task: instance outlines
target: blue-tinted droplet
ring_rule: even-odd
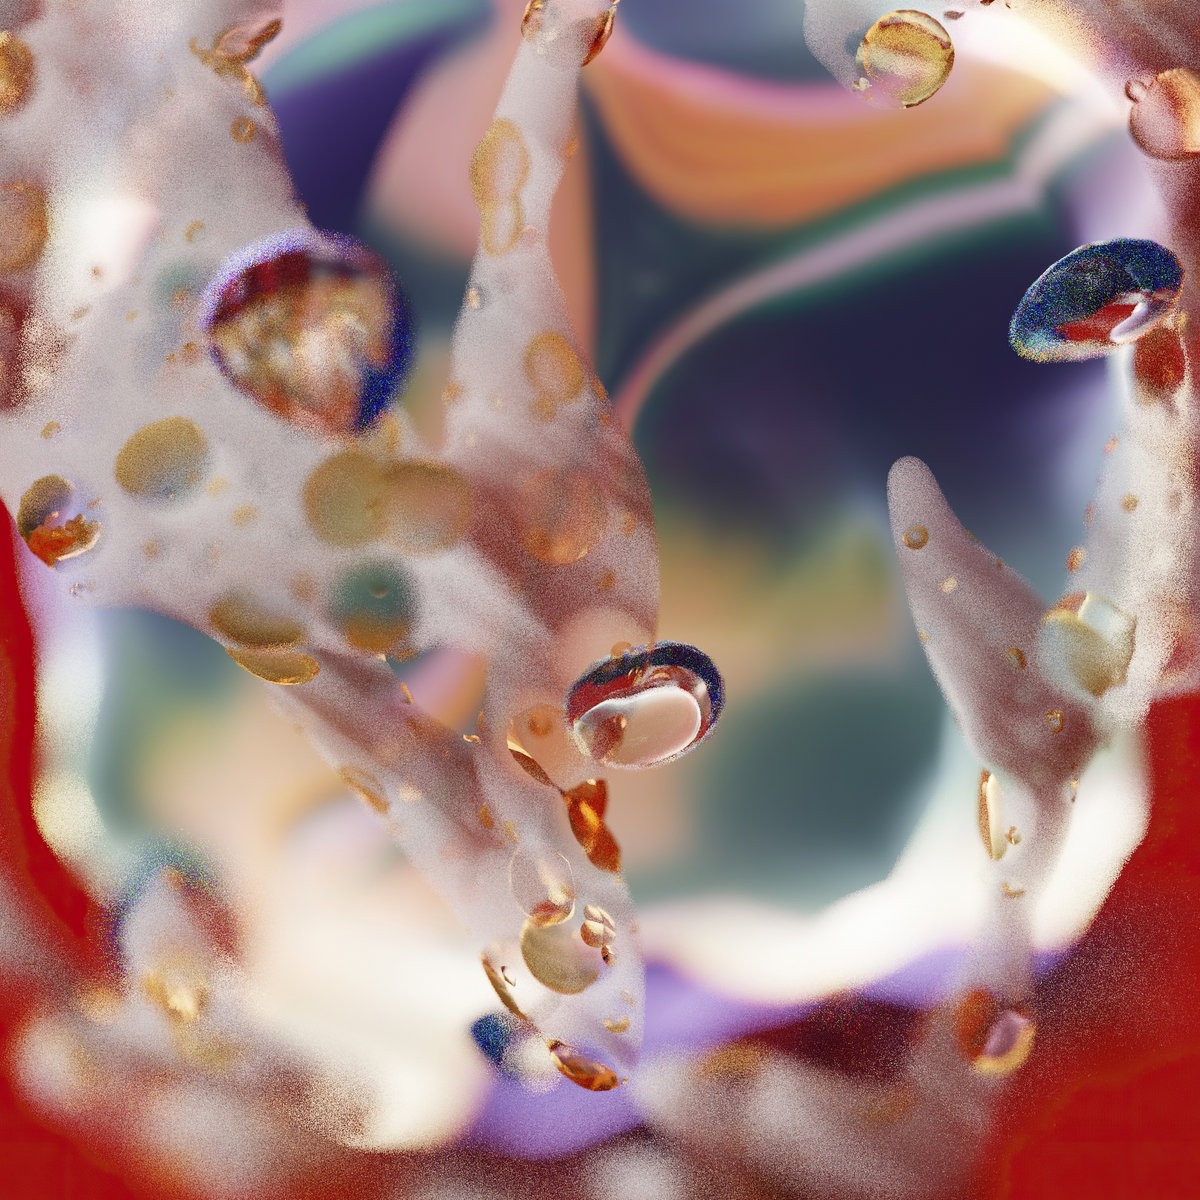
[[[410,369],[414,354],[413,328],[405,300],[385,262],[352,239],[301,229],[271,236],[234,253],[206,288],[199,314],[213,358],[234,385],[275,414],[318,432],[351,433],[363,430],[382,414]]]
[[[399,567],[387,562],[368,562],[355,567],[341,576],[334,587],[330,604],[331,614],[350,644],[372,653],[407,651],[402,645],[408,637],[416,609],[415,590]]]
[[[717,721],[724,703],[723,681],[711,659],[696,648],[683,643],[665,642],[627,652],[595,665],[572,686],[566,700],[567,719],[576,741],[593,759],[613,766],[650,767],[682,755],[707,736]]]
[[[1009,335],[1012,346],[1021,356],[1037,361],[1072,361],[1101,356],[1122,345],[1133,342],[1164,319],[1175,307],[1182,287],[1183,271],[1173,252],[1150,240],[1124,238],[1080,247],[1050,267],[1028,289],[1013,315]]]

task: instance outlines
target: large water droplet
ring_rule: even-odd
[[[601,964],[600,957],[584,944],[573,925],[563,923],[547,926],[528,919],[522,927],[520,938],[520,950],[526,966],[535,979],[551,991],[564,995],[578,994],[593,984],[599,975]]]
[[[18,533],[37,557],[50,566],[84,553],[95,545],[100,535],[101,525],[95,518],[94,510],[68,481],[58,476],[46,476],[35,481],[21,497],[16,520]]]
[[[998,779],[990,772],[985,770],[981,772],[978,793],[978,826],[985,850],[993,861],[999,861],[1007,851],[1010,844],[1003,826]]]
[[[407,460],[389,467],[387,474],[386,514],[388,541],[404,552],[416,555],[433,554],[454,546],[469,529],[473,510],[473,496],[470,483],[459,471],[443,464],[422,460]]]
[[[508,1011],[523,1020],[527,1019],[517,1003],[513,990],[516,986],[515,981],[493,951],[481,956],[481,962],[485,975],[502,1003]]]
[[[532,924],[543,927],[558,925],[570,919],[575,909],[575,889],[570,864],[563,855],[552,851],[535,852],[520,848],[514,853],[509,866],[510,888],[515,899]]]
[[[1072,361],[1100,356],[1123,344],[1137,340],[1170,314],[1179,299],[1184,273],[1174,254],[1154,241],[1124,238],[1080,247],[1051,266],[1028,289],[1012,317],[1009,334],[1011,345],[1023,357],[1038,361]]]
[[[906,108],[918,105],[933,96],[946,81],[954,62],[954,50],[950,36],[941,24],[927,14],[914,10],[896,10],[878,19],[863,36],[856,55],[856,65],[866,83],[860,90],[869,100]]]
[[[234,384],[270,411],[317,432],[352,433],[366,428],[385,410],[413,362],[413,331],[405,303],[384,261],[350,239],[301,230],[279,234],[255,243],[231,257],[205,291],[199,313],[214,359]]]
[[[960,998],[955,1007],[953,1017],[955,1033],[961,1051],[977,1072],[989,1075],[1008,1075],[1020,1068],[1030,1056],[1036,1033],[1036,1025],[1029,1016],[1015,1008],[1007,1007],[985,989],[975,989]]]
[[[190,419],[179,416],[166,418],[143,427],[128,439],[116,457],[114,469],[117,483],[130,494],[149,499],[172,499],[193,492],[202,480],[208,457],[208,442],[201,429]]]
[[[318,674],[321,667],[313,657],[300,651],[245,648],[227,648],[227,654],[246,671],[267,682],[288,686],[304,684],[312,681]]]
[[[1042,635],[1048,660],[1061,662],[1077,684],[1093,696],[1099,697],[1107,690],[1124,682],[1135,649],[1136,619],[1100,596],[1091,592],[1066,596],[1044,616]]]
[[[1169,161],[1181,161],[1200,155],[1200,75],[1186,67],[1163,71],[1147,84],[1139,79],[1131,92],[1128,88],[1126,93],[1133,102],[1130,113],[1130,133],[1142,150],[1153,157]]]
[[[597,482],[583,471],[569,469],[544,471],[525,482],[519,493],[521,512],[523,545],[532,557],[548,565],[565,565],[584,558],[603,536],[607,525],[607,511],[602,492]]]
[[[567,720],[580,747],[594,759],[614,766],[649,767],[669,760],[692,748],[710,732],[721,713],[724,697],[722,680],[712,660],[693,646],[666,641],[600,662],[574,683],[566,698]]]
[[[611,35],[616,15],[616,0],[604,14],[596,18],[572,19],[568,5],[559,0],[529,0],[524,13],[521,27],[523,38],[553,65],[563,67],[588,64],[600,53]]]
[[[231,593],[214,604],[209,614],[209,622],[220,636],[244,646],[259,648],[281,648],[295,645],[304,636],[304,627],[299,621],[289,616],[267,609],[257,601],[239,593]]]

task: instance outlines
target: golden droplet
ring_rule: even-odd
[[[1099,595],[1090,593],[1075,593],[1062,598],[1044,617],[1045,634],[1080,686],[1098,698],[1107,690],[1124,682],[1134,653],[1136,636],[1136,619]]]
[[[1015,1008],[1005,1007],[999,1000],[984,989],[974,989],[960,998],[954,1006],[952,1020],[957,1043],[964,1056],[978,1073],[992,1075],[1009,1075],[1021,1067],[1028,1058],[1035,1040],[1036,1026],[1029,1016]]]
[[[57,421],[52,420],[43,427],[40,434],[41,438],[48,440],[52,438],[61,432],[61,424]]]
[[[532,557],[546,565],[565,565],[582,559],[604,535],[608,516],[602,493],[591,476],[579,469],[545,471],[529,479],[520,489],[522,544]]]
[[[913,525],[908,528],[903,535],[904,545],[911,550],[922,550],[929,542],[929,531],[924,525]]]
[[[602,16],[597,19],[597,26],[595,34],[581,65],[586,67],[600,54],[610,39],[614,27],[617,8],[620,0],[614,0],[613,4]]]
[[[389,466],[386,472],[385,515],[387,540],[405,553],[418,555],[438,553],[454,546],[470,528],[474,505],[471,484],[458,470],[439,463],[419,460],[411,460]]]
[[[303,624],[293,618],[267,610],[255,601],[239,593],[231,593],[220,600],[210,609],[209,622],[220,636],[244,646],[262,649],[291,647],[300,641],[304,634]]]
[[[219,34],[212,48],[212,53],[229,62],[244,65],[254,60],[265,46],[282,31],[282,20],[272,19],[259,26],[249,22],[228,27]]]
[[[189,223],[184,232],[184,238],[190,244],[194,244],[203,234],[206,227],[204,222],[200,220],[194,220]]]
[[[553,407],[574,400],[582,392],[586,377],[579,356],[566,338],[555,332],[545,332],[535,336],[527,346],[524,357],[524,369],[526,377],[535,395]]]
[[[1138,497],[1132,493],[1128,493],[1123,496],[1121,503],[1123,510],[1130,513],[1137,509],[1139,502]]]
[[[522,132],[514,122],[507,118],[497,118],[488,129],[474,153],[470,167],[470,184],[475,200],[481,207],[515,199],[527,180],[530,168],[530,156]]]
[[[34,79],[34,56],[26,44],[10,31],[2,31],[0,35],[0,115],[7,115],[18,109],[26,100]]]
[[[481,964],[488,980],[504,1007],[515,1016],[522,1020],[528,1019],[519,1007],[511,989],[516,985],[506,976],[504,966],[496,968],[485,953],[481,958]]]
[[[1019,647],[1011,646],[1006,649],[1005,654],[1008,661],[1013,667],[1019,670],[1025,670],[1027,666],[1027,659],[1025,653]]]
[[[604,1021],[604,1026],[610,1033],[619,1034],[627,1032],[630,1026],[631,1022],[629,1017],[623,1017],[618,1019],[612,1018],[606,1018]]]
[[[979,779],[977,817],[979,831],[985,850],[993,861],[999,861],[1007,851],[1009,844],[1000,830],[1000,797],[998,783],[990,771],[982,770]]]
[[[163,963],[144,974],[141,980],[141,989],[144,996],[159,1008],[176,1024],[190,1024],[200,1019],[208,1007],[209,999],[208,987],[196,966],[180,960]]]
[[[45,194],[41,188],[30,182],[11,181],[0,184],[0,273],[11,273],[26,269],[36,263],[42,255],[49,233],[49,219]]]
[[[333,546],[352,547],[378,540],[385,530],[387,479],[385,464],[373,456],[357,449],[338,452],[315,468],[305,483],[303,491],[303,503],[309,527],[318,539]]]
[[[241,144],[247,144],[255,139],[257,132],[257,125],[253,120],[244,116],[236,118],[231,124],[230,129],[231,135],[235,141]]]
[[[506,255],[517,246],[525,227],[524,210],[520,199],[512,199],[487,203],[481,206],[480,242],[485,252],[494,256]]]
[[[115,477],[122,489],[133,495],[150,499],[170,499],[189,493],[200,484],[208,457],[208,441],[199,427],[188,418],[178,416],[163,419],[145,426],[130,437],[118,453],[115,463]]]
[[[1006,881],[1002,881],[1001,886],[1002,894],[1009,899],[1017,899],[1025,896],[1025,889],[1021,887],[1011,885]]]
[[[1087,552],[1085,548],[1080,546],[1076,546],[1069,551],[1066,560],[1066,568],[1068,572],[1074,573],[1080,570],[1086,561],[1087,557]]]
[[[585,946],[574,929],[569,924],[541,925],[532,920],[526,920],[520,933],[520,950],[526,966],[535,979],[550,990],[561,995],[580,994],[596,981],[600,969],[596,955]]]
[[[1046,712],[1044,718],[1047,725],[1051,732],[1056,734],[1062,732],[1065,726],[1065,716],[1061,710],[1054,709]]]
[[[1006,833],[1006,839],[1009,844],[1015,846],[1020,844],[1022,837],[1017,827],[1014,825],[1009,827]]]
[[[581,940],[592,949],[603,950],[610,948],[614,943],[616,935],[615,923],[606,910],[594,905],[586,905],[584,909],[584,920],[580,930]]]
[[[906,9],[891,12],[875,22],[862,38],[856,56],[856,65],[867,85],[864,92],[872,100],[907,108],[921,104],[935,94],[947,80],[954,62],[954,50],[950,36],[941,24],[925,13]]]
[[[388,810],[388,805],[382,784],[375,775],[359,767],[347,766],[340,769],[339,775],[343,783],[373,810],[385,815]]]
[[[237,664],[250,673],[268,682],[280,685],[297,685],[311,682],[318,675],[320,668],[316,660],[309,655],[298,651],[261,649],[227,648],[226,652]]]
[[[495,820],[488,805],[485,803],[480,805],[479,812],[479,817],[480,825],[486,830],[491,831],[495,829]]]
[[[547,1042],[551,1057],[556,1067],[568,1080],[589,1091],[600,1092],[613,1090],[620,1085],[620,1080],[614,1071],[603,1063],[590,1059],[568,1044],[557,1040]]]
[[[940,585],[940,589],[943,593],[948,595],[957,590],[958,582],[956,578],[952,576],[945,579]]]
[[[1148,85],[1140,81],[1130,97],[1133,102],[1130,112],[1130,133],[1139,147],[1154,158],[1167,161],[1183,161],[1200,155],[1200,75],[1188,68],[1176,68],[1160,72]]]
[[[21,497],[16,518],[17,531],[32,552],[49,567],[82,554],[97,544],[101,531],[101,523],[85,515],[86,509],[71,483],[59,476],[45,476],[34,482]]]

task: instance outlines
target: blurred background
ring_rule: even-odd
[[[831,992],[866,988],[875,998],[921,1006],[942,994],[979,915],[982,872],[973,826],[977,769],[947,715],[905,610],[886,520],[886,470],[902,454],[926,459],[967,527],[1051,599],[1065,588],[1064,554],[1076,541],[1118,406],[1103,366],[1030,364],[1008,348],[1008,319],[1026,287],[1051,263],[1085,240],[1154,233],[1157,210],[1117,101],[1011,11],[946,15],[958,58],[943,90],[915,110],[881,109],[840,88],[806,48],[801,0],[622,0],[612,42],[585,72],[577,144],[559,200],[551,242],[573,320],[648,470],[663,566],[659,636],[698,644],[723,670],[729,702],[716,736],[678,763],[614,780],[608,820],[621,843],[649,959],[648,1050],[701,1046],[794,1019]],[[100,898],[120,909],[157,864],[217,880],[245,923],[259,1015],[336,1066],[351,1061],[369,1082],[374,1118],[361,1141],[377,1150],[435,1145],[451,1139],[530,1158],[580,1148],[638,1123],[626,1099],[588,1097],[529,1067],[534,1091],[496,1073],[476,1023],[497,1007],[469,943],[376,825],[215,643],[157,617],[129,612],[71,615],[31,575],[29,593],[44,625],[40,686],[43,769],[34,808],[43,835]],[[315,225],[358,235],[392,262],[420,325],[420,363],[402,403],[429,444],[438,444],[450,339],[478,229],[465,171],[517,46],[522,5],[511,0],[288,0],[283,31],[259,64],[298,190]],[[1092,914],[1141,828],[1139,760],[1121,751],[1099,766],[1092,816],[1106,836],[1080,835],[1075,872],[1040,928],[1048,965]]]

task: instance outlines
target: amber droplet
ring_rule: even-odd
[[[522,1020],[527,1019],[517,1003],[512,989],[515,985],[505,974],[503,966],[497,968],[485,953],[481,958],[481,964],[488,980],[504,1007],[515,1016]]]
[[[606,1018],[604,1021],[604,1026],[610,1033],[617,1034],[621,1034],[627,1032],[631,1023],[630,1018],[623,1017],[618,1019],[612,1018]]]
[[[479,206],[515,199],[527,180],[530,168],[530,158],[523,134],[514,122],[506,118],[497,118],[491,125],[476,149],[470,167],[470,186]]]
[[[586,905],[584,909],[584,919],[580,929],[580,937],[587,946],[599,950],[606,950],[613,945],[616,935],[615,924],[612,917],[603,909],[594,905]]]
[[[1137,509],[1139,502],[1138,497],[1131,493],[1127,493],[1122,497],[1121,505],[1124,511],[1131,513]]]
[[[172,499],[193,492],[201,483],[208,458],[208,442],[200,428],[188,418],[178,416],[163,419],[145,426],[130,437],[118,453],[115,462],[115,477],[122,489],[133,495],[149,499]]]
[[[577,932],[571,925],[563,923],[547,926],[528,919],[522,927],[520,938],[520,950],[526,966],[535,979],[553,992],[563,995],[579,994],[596,982],[600,969],[596,955],[584,945]]]
[[[993,861],[999,861],[1007,851],[1009,843],[1001,830],[1001,818],[1000,795],[998,782],[990,771],[983,770],[980,775],[978,794],[978,827],[985,850]]]
[[[1141,404],[1154,404],[1171,400],[1185,383],[1187,369],[1185,349],[1178,330],[1165,322],[1150,331],[1136,342],[1133,361],[1133,376],[1138,389],[1137,397]]]
[[[264,47],[282,31],[282,20],[271,19],[261,24],[245,23],[228,27],[219,34],[213,45],[213,52],[231,63],[246,64],[258,57]]]
[[[1175,68],[1159,73],[1148,85],[1138,80],[1137,94],[1129,96],[1132,101],[1129,126],[1133,139],[1144,152],[1157,159],[1169,161],[1183,161],[1200,155],[1200,75],[1188,68]]]
[[[33,84],[34,74],[34,57],[28,46],[10,31],[2,31],[0,35],[0,115],[8,115],[23,105]]]
[[[1027,666],[1027,659],[1025,654],[1019,647],[1011,646],[1006,649],[1005,654],[1008,661],[1013,667],[1019,670],[1025,670]]]
[[[580,748],[595,760],[616,766],[647,767],[661,764],[689,750],[711,732],[723,708],[723,682],[711,659],[693,646],[663,641],[647,649],[635,650],[597,664],[573,684],[567,696],[567,721]]]
[[[1056,734],[1062,732],[1065,726],[1065,717],[1062,711],[1056,709],[1045,712],[1045,721],[1047,726],[1051,732]]]
[[[304,635],[303,625],[294,619],[265,609],[255,601],[241,594],[230,594],[218,601],[209,612],[209,622],[221,637],[244,646],[258,648],[281,648],[295,645]]]
[[[567,565],[584,557],[604,536],[608,516],[602,492],[594,479],[582,470],[548,470],[531,478],[520,488],[519,497],[523,546],[532,557],[547,565]]]
[[[507,745],[511,755],[517,763],[532,779],[541,784],[551,787],[556,786],[543,768],[528,752],[520,738],[516,721],[510,723],[507,737]]]
[[[431,461],[409,460],[391,466],[386,473],[386,539],[405,553],[416,555],[433,554],[449,549],[458,543],[470,527],[473,511],[473,493],[469,481],[454,468]]]
[[[975,1070],[982,1074],[1008,1075],[1020,1068],[1028,1058],[1034,1043],[1036,1027],[1028,1015],[1014,1008],[1005,1007],[999,1000],[984,989],[975,989],[960,998],[953,1011],[953,1025],[959,1048]]]
[[[254,140],[257,133],[257,126],[252,119],[244,116],[237,118],[231,123],[230,130],[231,135],[236,142],[246,144]]]
[[[73,485],[60,476],[45,476],[34,482],[21,497],[16,520],[18,532],[31,551],[49,567],[89,551],[97,543],[101,530],[101,524],[92,517]]]
[[[600,54],[610,37],[614,26],[617,6],[621,0],[615,0],[607,11],[594,19],[573,20],[565,14],[561,0],[529,0],[524,12],[521,28],[523,37],[554,65],[564,67],[588,65]]]
[[[1107,690],[1124,682],[1134,653],[1136,636],[1136,619],[1099,595],[1090,592],[1072,594],[1061,599],[1044,617],[1043,639],[1048,648],[1058,653],[1076,682],[1093,696],[1099,697]],[[1048,713],[1047,720],[1055,728]]]
[[[350,766],[340,768],[339,774],[343,783],[373,810],[382,814],[388,813],[388,805],[382,784],[375,775],[361,768]]]
[[[509,880],[511,893],[531,924],[541,927],[555,926],[569,920],[575,910],[575,887],[570,864],[563,855],[552,851],[533,852],[520,847],[513,855],[509,865]]]
[[[618,1076],[611,1068],[601,1062],[589,1058],[567,1043],[553,1040],[548,1043],[548,1049],[556,1067],[567,1079],[588,1091],[601,1092],[613,1090],[621,1084]]]
[[[41,188],[30,182],[13,181],[0,183],[0,273],[11,273],[26,269],[36,263],[42,255],[49,233],[49,220],[45,194]]]
[[[948,78],[954,62],[954,50],[950,36],[941,24],[925,13],[906,9],[893,11],[877,20],[862,38],[856,56],[856,65],[867,85],[865,92],[872,101],[907,108],[921,104],[935,94]]]
[[[358,546],[381,538],[385,526],[385,505],[387,478],[385,465],[371,454],[352,449],[336,454],[315,468],[304,485],[303,502],[309,527],[318,539],[331,545],[342,547]]]
[[[920,525],[913,525],[906,530],[903,536],[904,545],[911,550],[922,550],[929,542],[929,532],[926,526]]]
[[[208,1008],[209,994],[207,983],[196,966],[183,960],[161,963],[141,978],[141,993],[177,1024],[188,1025],[200,1019]]]
[[[1066,563],[1066,568],[1068,572],[1073,573],[1078,572],[1086,562],[1087,552],[1084,547],[1078,546],[1071,549],[1067,556]]]
[[[536,397],[543,400],[552,408],[575,399],[582,391],[586,376],[579,356],[565,337],[555,332],[545,332],[534,337],[527,346],[524,358],[524,368],[527,379]]]
[[[242,648],[227,648],[227,653],[237,664],[250,673],[267,682],[280,685],[297,685],[311,682],[318,675],[320,668],[316,660],[309,655],[298,651]]]

